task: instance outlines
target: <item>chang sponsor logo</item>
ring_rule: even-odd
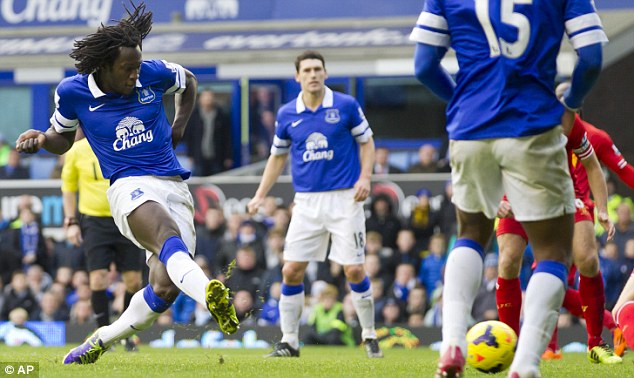
[[[149,143],[153,141],[153,135],[152,130],[146,130],[142,121],[135,117],[127,117],[120,121],[116,128],[116,139],[113,143],[113,149],[116,151],[120,151],[134,147],[144,142],[148,142]]]
[[[307,139],[305,144],[306,150],[302,155],[303,161],[307,162],[319,160],[332,160],[334,156],[334,150],[328,150],[328,141],[326,137],[320,133],[316,132],[309,135]]]
[[[112,0],[77,0],[73,1],[55,0],[44,1],[38,0],[1,0],[0,7],[0,14],[5,21],[10,24],[17,25],[25,23],[35,22],[42,23],[47,22],[52,23],[74,21],[85,21],[88,26],[98,26],[102,23],[107,23],[109,19],[112,8]]]

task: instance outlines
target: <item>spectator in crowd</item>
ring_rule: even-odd
[[[234,305],[236,310],[236,314],[241,324],[247,326],[254,326],[256,322],[256,318],[253,314],[254,310],[254,295],[250,292],[246,290],[238,290],[234,293]]]
[[[3,231],[3,239],[1,243],[3,248],[10,249],[9,255],[15,255],[19,254],[21,258],[22,267],[27,270],[29,266],[36,264],[44,268],[48,266],[48,258],[45,240],[42,234],[42,228],[38,217],[28,205],[19,209],[18,219],[11,223],[10,229]]]
[[[370,280],[375,279],[379,279],[383,277],[382,272],[382,267],[380,257],[376,254],[367,254],[364,265],[365,270]]]
[[[442,327],[442,296],[443,288],[441,284],[432,292],[431,299],[431,305],[430,309],[426,312],[423,323],[425,327]]]
[[[276,228],[284,230],[285,235],[287,231],[290,223],[291,212],[289,208],[283,207],[278,206],[273,215],[273,224],[272,228]]]
[[[484,272],[483,281],[475,298],[471,314],[474,320],[478,322],[489,320],[497,320],[498,318],[496,299],[496,284],[498,276],[498,256],[494,253],[488,253],[485,258],[484,263]]]
[[[634,224],[632,220],[632,215],[630,207],[626,202],[621,202],[618,206],[616,211],[617,215],[617,220],[615,224],[615,233],[612,239],[618,247],[619,254],[619,258],[623,258],[625,249],[625,244],[628,239],[634,239]],[[604,233],[601,238],[602,244],[605,245],[608,233]]]
[[[429,254],[422,260],[419,272],[418,278],[420,282],[426,289],[428,295],[431,296],[437,287],[441,286],[442,282],[442,273],[446,258],[446,244],[444,235],[440,234],[434,234],[430,240],[429,245]]]
[[[15,232],[11,229],[0,230],[0,287],[4,287],[10,283],[13,273],[18,270],[22,270],[22,253],[19,249],[14,247],[12,233]]]
[[[237,251],[235,268],[227,275],[226,284],[230,286],[235,291],[245,290],[250,293],[252,298],[255,298],[262,282],[263,269],[258,266],[255,253],[252,247],[247,245],[243,245]]]
[[[39,308],[37,301],[35,297],[29,288],[25,273],[21,271],[15,271],[12,276],[11,283],[5,287],[3,292],[4,300],[2,307],[0,310],[0,320],[8,320],[9,313],[16,308],[22,308],[26,310],[28,314],[34,314]]]
[[[314,307],[307,324],[311,326],[310,331],[304,336],[304,344],[309,345],[340,345],[355,346],[355,341],[352,332],[352,328],[346,323],[342,303],[338,301],[339,291],[334,285],[327,285],[321,292],[318,299],[318,304]]]
[[[419,161],[408,168],[407,173],[435,173],[439,172],[438,159],[438,154],[436,149],[433,145],[429,144],[423,144],[418,151],[418,155]]]
[[[174,324],[189,324],[193,320],[196,307],[197,303],[191,298],[181,291],[171,307],[172,311],[172,320]]]
[[[9,323],[0,330],[0,341],[4,341],[5,344],[9,346],[15,346],[26,345],[38,347],[43,345],[41,337],[34,331],[28,328],[25,323],[28,319],[29,315],[25,309],[19,307],[12,310],[9,314]]]
[[[275,134],[275,126],[276,116],[274,112],[269,110],[265,110],[260,113],[259,120],[259,126],[253,140],[253,146],[255,155],[255,159],[260,160],[267,157]]]
[[[606,300],[605,307],[607,310],[611,310],[616,302],[627,279],[628,278],[621,273],[621,264],[618,258],[618,246],[612,241],[608,241],[599,256],[600,269],[604,280],[605,300]],[[632,268],[626,271],[631,272]]]
[[[392,326],[400,324],[405,322],[406,318],[403,308],[403,304],[399,303],[397,299],[389,297],[386,301],[382,311],[383,324],[386,326]]]
[[[20,155],[15,149],[11,149],[8,155],[7,164],[3,166],[0,166],[0,179],[29,179],[30,175],[29,169],[21,164],[21,160]]]
[[[50,275],[46,273],[42,267],[38,265],[32,265],[27,269],[26,273],[27,281],[31,291],[35,296],[38,301],[40,301],[42,296],[50,287],[53,281]]]
[[[373,291],[374,304],[375,314],[375,320],[378,324],[383,322],[382,312],[386,302],[387,298],[385,294],[385,284],[383,280],[379,278],[371,278],[371,284]]]
[[[452,201],[453,195],[453,185],[451,180],[447,180],[444,187],[444,191],[438,212],[438,225],[441,233],[445,235],[446,238],[451,239],[457,235],[457,227],[456,208]]]
[[[418,200],[418,202],[411,212],[409,219],[409,228],[413,230],[417,242],[416,243],[418,250],[428,248],[429,239],[434,232],[438,222],[438,216],[435,211],[432,210],[430,202],[432,195],[431,191],[426,188],[421,188],[416,193]]]
[[[375,153],[375,162],[373,172],[376,175],[399,174],[404,172],[402,170],[394,166],[389,163],[389,149],[385,147],[377,147]]]
[[[78,300],[71,308],[70,321],[71,324],[81,325],[85,324],[92,323],[93,317],[93,311],[91,303],[89,298],[87,299]]]
[[[397,247],[392,255],[386,268],[391,271],[395,271],[396,267],[401,264],[409,264],[415,267],[416,271],[420,267],[421,255],[421,250],[417,249],[416,239],[412,230],[408,229],[402,229],[398,232],[396,241]]]
[[[423,317],[427,310],[427,299],[428,295],[424,287],[420,286],[415,286],[410,292],[407,299],[406,306],[406,314],[409,319],[412,315],[417,314]]]
[[[226,229],[226,222],[223,211],[221,209],[214,207],[209,207],[205,213],[204,225],[196,225],[196,256],[204,256],[207,260],[208,263],[215,263],[217,255],[224,249],[224,236]]]
[[[279,303],[281,292],[281,273],[280,276],[280,281],[273,282],[270,287],[267,293],[266,299],[262,306],[259,318],[257,324],[261,326],[274,325],[279,325]]]
[[[366,231],[378,231],[382,236],[383,245],[392,248],[396,248],[396,240],[398,232],[402,227],[401,223],[395,213],[394,206],[389,197],[380,193],[372,200],[370,217],[366,219]]]
[[[264,269],[267,265],[265,251],[264,241],[262,236],[259,231],[255,221],[249,219],[242,222],[238,230],[237,243],[238,247],[248,246],[252,248],[256,256],[256,265]]]
[[[390,290],[389,289],[388,295],[398,300],[401,305],[404,305],[407,301],[408,296],[411,290],[415,287],[417,283],[415,273],[415,268],[410,264],[399,264],[396,269],[395,279]]]
[[[52,276],[55,277],[59,268],[62,267],[67,267],[71,269],[71,272],[77,270],[85,269],[86,265],[85,254],[82,248],[72,245],[68,240],[58,241],[54,238],[49,236],[45,238],[45,242],[49,258],[48,269]]]
[[[184,138],[187,144],[187,153],[192,162],[194,176],[209,176],[230,169],[233,165],[231,145],[231,125],[230,120],[223,110],[216,104],[214,91],[207,89],[200,92],[197,99],[198,106],[189,119]]]
[[[33,320],[44,321],[67,321],[70,317],[70,313],[68,308],[60,297],[52,291],[50,290],[43,294],[39,304],[39,310],[33,314]]]
[[[269,269],[279,265],[281,259],[283,255],[284,246],[285,240],[285,235],[284,230],[277,228],[272,229],[268,232],[268,236],[266,240],[266,248],[265,252],[266,260],[266,268]]]

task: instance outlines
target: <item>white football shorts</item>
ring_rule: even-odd
[[[301,262],[316,261],[324,261],[326,258],[329,240],[332,240],[329,259],[342,265],[363,264],[365,260],[364,249],[366,233],[365,228],[365,217],[363,207],[363,202],[354,201],[354,189],[308,193],[296,193],[292,215],[286,238],[284,254],[284,260]]]
[[[550,219],[575,212],[573,183],[569,172],[565,147],[567,139],[562,132],[562,128],[559,126],[538,135],[515,138],[506,138],[475,140],[450,140],[450,153],[452,170],[453,202],[460,210],[471,213],[483,213],[490,219],[495,219],[500,200],[505,192],[512,206],[515,217],[518,221],[534,221]]]
[[[196,239],[194,221],[194,206],[193,199],[186,183],[179,177],[135,176],[137,177],[127,177],[119,179],[107,190],[107,194],[113,218],[121,234],[133,242],[141,249],[145,249],[135,238],[129,226],[127,219],[128,215],[139,206],[148,201],[153,201],[161,204],[171,216],[179,227],[181,236],[191,255],[194,256],[196,243]],[[146,250],[146,262],[153,253]]]

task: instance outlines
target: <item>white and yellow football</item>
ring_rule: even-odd
[[[482,372],[487,373],[497,373],[506,370],[511,365],[515,352],[517,341],[517,336],[513,330],[505,323],[498,321],[486,321],[475,324],[469,331],[466,336],[467,342],[467,355],[466,360],[469,365]]]

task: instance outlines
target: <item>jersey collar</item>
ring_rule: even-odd
[[[325,89],[325,93],[324,98],[321,105],[324,108],[329,108],[333,106],[333,91],[329,88],[326,85]],[[301,90],[297,98],[296,105],[296,110],[297,114],[299,114],[305,111],[306,107],[302,99],[302,93]]]
[[[98,98],[106,95],[98,86],[94,77],[92,73],[88,75],[88,87],[90,91],[94,98]],[[138,78],[136,82],[136,87],[140,88],[142,86]]]

